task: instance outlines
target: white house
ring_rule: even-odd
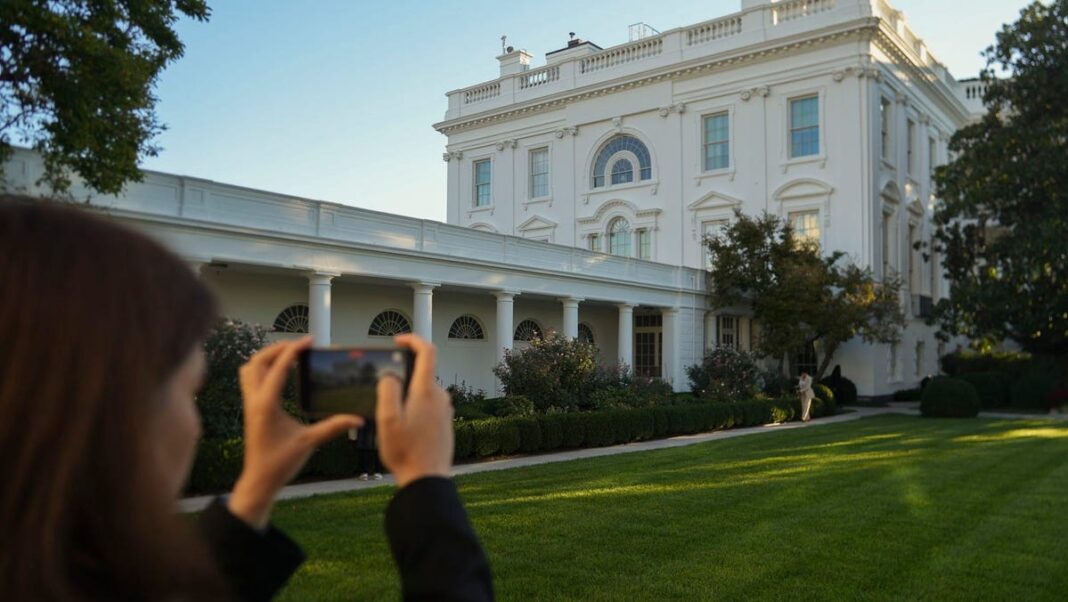
[[[947,289],[936,260],[926,263],[910,243],[931,238],[932,168],[945,161],[949,135],[982,112],[980,83],[955,80],[894,8],[883,0],[741,0],[741,12],[659,33],[647,27],[632,27],[630,42],[606,48],[573,38],[563,48],[546,53],[544,66],[534,66],[532,54],[508,47],[500,57],[500,78],[450,92],[446,118],[434,127],[448,137],[448,223],[698,270],[707,266],[702,238],[729,223],[735,209],[753,215],[766,211],[789,219],[803,235],[816,239],[824,249],[844,251],[876,274],[900,273],[906,284],[907,331],[900,345],[873,346],[851,341],[834,359],[864,394],[886,394],[936,372],[941,347],[921,318]],[[730,345],[750,349],[756,329],[744,308],[715,308],[696,324],[705,346]]]
[[[850,342],[835,359],[864,395],[881,395],[912,384],[936,368],[937,344],[918,316],[946,289],[939,276],[907,243],[930,237],[931,167],[945,160],[947,137],[982,110],[978,84],[954,80],[895,10],[882,0],[742,1],[741,12],[652,36],[646,27],[629,43],[606,48],[576,40],[546,56],[546,66],[531,67],[532,55],[515,49],[500,56],[501,77],[450,93],[446,119],[434,126],[448,137],[448,225],[152,171],[119,196],[91,196],[91,205],[162,240],[186,259],[218,292],[227,316],[272,327],[280,337],[311,331],[320,344],[386,344],[395,332],[413,330],[440,346],[440,380],[493,390],[492,367],[504,351],[550,329],[594,341],[606,361],[622,360],[641,374],[663,377],[679,391],[688,388],[683,369],[715,344],[750,348],[756,329],[743,308],[708,308],[702,236],[731,220],[733,210],[779,213],[826,248],[844,250],[880,275],[892,270],[908,274],[910,323],[903,342],[892,348]],[[36,154],[19,149],[5,168],[6,188],[34,193],[43,167]]]

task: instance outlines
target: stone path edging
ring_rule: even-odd
[[[536,455],[513,457],[456,465],[451,472],[453,476],[509,469],[636,452],[681,447],[714,440],[801,428],[807,428],[856,420],[867,417],[885,414],[918,415],[918,403],[893,403],[884,408],[856,407],[852,412],[812,421],[807,423],[793,422],[720,430],[707,433],[617,445],[608,447],[588,448]],[[377,481],[362,481],[352,478],[296,484],[285,487],[278,496],[279,500],[300,498],[318,495],[355,491],[393,485],[393,478],[388,475]],[[194,512],[203,509],[216,495],[183,498],[177,503],[180,512]],[[1068,420],[1068,414],[1054,415],[1027,415],[990,412],[981,412],[979,417],[1023,419],[1051,419]]]

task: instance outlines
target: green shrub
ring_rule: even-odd
[[[493,369],[508,396],[526,396],[538,410],[543,412],[551,406],[570,408],[575,406],[588,390],[596,369],[596,348],[592,345],[551,332],[546,337],[532,340],[529,346],[521,350],[506,350],[504,360]]]
[[[465,404],[454,407],[454,418],[461,420],[478,420],[492,417],[493,415],[483,411],[479,404],[473,403],[465,403]]]
[[[517,423],[517,419],[512,418],[510,419],[504,419],[500,420],[499,432],[500,444],[500,453],[503,455],[510,455],[515,453],[521,448],[521,434]]]
[[[920,407],[921,415],[931,417],[976,417],[980,409],[980,403],[978,395],[974,387],[969,383],[959,379],[948,377],[938,377],[931,380],[923,392]]]
[[[242,470],[243,462],[243,438],[238,437],[220,440],[201,439],[198,444],[191,473],[186,488],[187,493],[200,493],[224,491],[231,488]]]
[[[452,399],[453,405],[457,407],[470,404],[477,404],[481,402],[485,399],[485,391],[480,389],[476,390],[472,387],[467,387],[465,380],[458,384],[451,384],[446,387],[446,391]]]
[[[654,424],[654,430],[653,434],[654,438],[659,438],[668,436],[672,433],[670,424],[670,420],[668,410],[669,406],[661,406],[652,409]]]
[[[301,476],[311,476],[327,478],[340,478],[354,475],[358,465],[357,456],[358,452],[355,443],[346,437],[342,436],[331,440],[322,445],[314,451],[300,473]]]
[[[543,438],[540,423],[535,417],[529,416],[512,419],[518,429],[520,441],[519,450],[524,453],[531,453],[539,451],[543,449]]]
[[[468,423],[454,423],[454,460],[462,460],[471,457],[474,451],[474,439],[472,426]]]
[[[1030,368],[1011,387],[1011,407],[1022,409],[1045,409],[1049,406],[1048,395],[1058,388],[1059,379],[1049,367],[1035,365]]]
[[[920,388],[911,388],[909,389],[903,389],[895,391],[892,396],[893,401],[918,401],[921,399],[922,391]]]
[[[822,416],[829,416],[835,414],[837,410],[837,405],[835,396],[832,389],[829,386],[821,384],[817,384],[813,386],[813,391],[816,397],[822,401]]]
[[[699,364],[688,366],[686,372],[689,379],[692,392],[701,397],[721,401],[733,401],[748,398],[757,393],[760,374],[755,357],[751,354],[726,347],[719,347],[708,353]]]
[[[794,408],[788,399],[779,399],[769,402],[771,409],[771,422],[778,423],[783,423],[791,421],[795,415]]]
[[[1010,396],[1010,389],[1007,375],[996,372],[964,372],[955,377],[969,383],[975,388],[978,394],[982,408],[987,409],[1001,407],[1009,404]]]
[[[830,387],[834,395],[835,406],[854,404],[857,402],[857,389],[855,383],[849,379],[841,375],[840,367],[837,365],[831,375],[820,381],[820,383]]]
[[[653,439],[655,435],[656,420],[655,415],[655,410],[651,408],[643,408],[630,411],[628,415],[632,416],[633,424],[632,422],[631,440],[638,441],[643,441]]]
[[[474,421],[470,423],[472,430],[475,454],[479,457],[484,457],[493,455],[499,453],[501,449],[501,421],[496,419],[485,419],[487,420]]]
[[[983,353],[960,351],[944,355],[940,360],[943,372],[950,376],[957,376],[967,373],[980,373],[999,372],[1007,375],[1011,383],[1017,381],[1035,362],[1029,354],[1013,352],[991,352]]]
[[[585,423],[585,445],[588,447],[598,447],[610,445],[615,442],[615,422],[613,419],[614,412],[592,412],[588,413],[579,414]]]
[[[777,371],[763,371],[758,378],[758,384],[761,391],[767,395],[773,397],[781,397],[789,394],[795,389],[795,384],[793,380]]]
[[[517,416],[532,416],[535,412],[534,403],[524,396],[517,395],[503,398],[495,411],[495,415],[500,417]]]
[[[586,429],[585,420],[582,413],[566,413],[559,415],[563,435],[562,440],[562,447],[567,448],[577,448],[583,446],[586,440]]]
[[[542,439],[542,450],[555,450],[563,447],[564,435],[562,414],[547,414],[536,416],[540,427]]]
[[[237,320],[223,319],[213,329],[205,341],[205,356],[207,368],[204,383],[196,397],[205,439],[219,440],[243,436],[242,401],[237,371],[255,353],[267,343],[267,331],[260,326],[247,324]],[[284,393],[283,398],[293,398],[291,389]]]

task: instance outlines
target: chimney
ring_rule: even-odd
[[[523,50],[516,50],[510,46],[505,49],[505,53],[497,57],[500,64],[500,76],[502,77],[519,73],[528,70],[532,57],[532,55]]]
[[[585,56],[602,50],[602,48],[595,44],[575,37],[575,33],[571,32],[566,47],[558,50],[546,53],[546,64],[555,64],[571,58]]]

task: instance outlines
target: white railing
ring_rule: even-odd
[[[642,40],[638,42],[600,52],[594,55],[581,59],[580,64],[580,70],[582,74],[598,71],[620,65],[638,61],[661,54],[663,47],[663,37],[656,37]]]
[[[835,9],[836,0],[793,0],[786,2],[781,2],[773,5],[773,22],[775,25],[784,22],[798,19]]]
[[[975,99],[982,100],[987,88],[985,84],[981,82],[975,82],[964,85],[965,98],[970,100]]]
[[[496,97],[500,95],[500,81],[495,81],[472,88],[464,91],[464,103],[468,104]]]
[[[519,80],[519,89],[525,89],[535,87],[555,81],[559,79],[559,66],[551,66],[521,74]]]
[[[686,34],[687,46],[692,46],[702,44],[737,34],[742,31],[742,21],[741,17],[728,17],[713,21],[702,23],[687,29]]]

